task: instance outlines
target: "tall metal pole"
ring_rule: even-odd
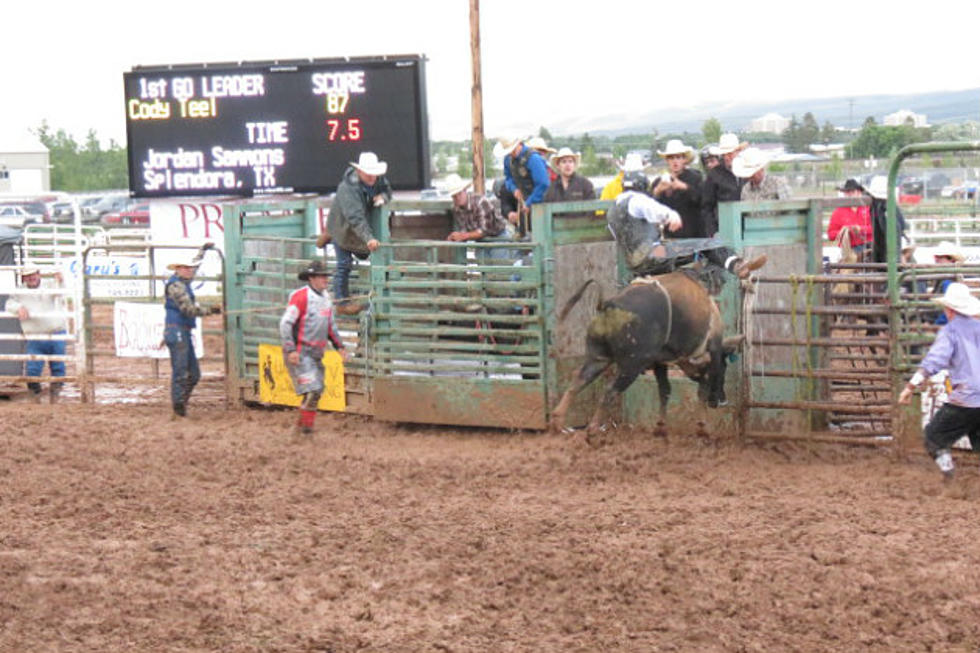
[[[472,135],[473,189],[477,195],[482,196],[485,192],[484,144],[482,100],[482,83],[480,45],[479,0],[470,0],[470,37],[472,68]]]

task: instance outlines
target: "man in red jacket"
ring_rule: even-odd
[[[838,207],[832,212],[827,234],[829,240],[836,241],[842,230],[847,229],[850,233],[850,241],[852,248],[860,254],[873,239],[873,234],[869,206],[865,205]],[[838,189],[847,198],[862,198],[866,190],[854,179],[848,179],[843,186]]]

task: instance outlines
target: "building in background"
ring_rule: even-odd
[[[756,132],[780,134],[788,128],[791,120],[776,113],[771,112],[751,121],[748,128],[747,132]]]
[[[883,120],[884,126],[900,126],[906,124],[907,121],[911,119],[914,127],[929,127],[926,114],[918,114],[906,109],[902,109],[891,114],[886,115]]]
[[[49,152],[36,136],[27,132],[0,132],[0,193],[26,195],[46,192],[50,191],[50,169]]]

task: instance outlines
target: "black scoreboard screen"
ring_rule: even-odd
[[[371,151],[388,164],[387,178],[395,190],[421,189],[429,185],[428,133],[425,100],[424,57],[414,56],[292,62],[186,65],[137,68],[124,74],[130,190],[134,196],[245,195],[291,192],[334,193],[346,168],[364,151]]]

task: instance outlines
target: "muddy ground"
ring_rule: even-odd
[[[594,448],[567,436],[383,424],[352,416],[320,415],[313,440],[296,442],[288,434],[293,412],[256,410],[229,412],[192,402],[190,418],[172,423],[166,405],[33,405],[10,400],[0,403],[0,651],[452,651],[456,652],[675,651],[976,651],[980,645],[980,551],[977,522],[980,482],[976,458],[963,457],[956,483],[944,487],[930,461],[863,449],[729,443],[676,434],[667,440],[620,429]]]

